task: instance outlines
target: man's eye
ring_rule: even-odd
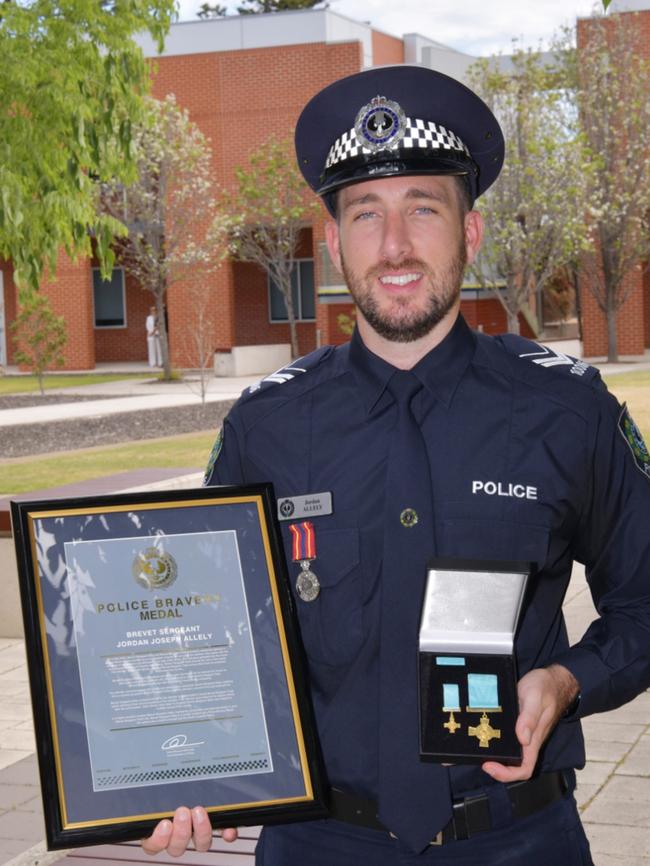
[[[377,215],[372,211],[365,211],[359,213],[354,216],[353,221],[357,221],[369,219]]]
[[[416,213],[426,215],[431,214],[435,214],[436,210],[432,207],[423,205],[416,208]]]

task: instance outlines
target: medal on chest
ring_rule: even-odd
[[[296,580],[296,591],[302,601],[311,602],[317,598],[320,592],[320,584],[317,576],[311,569],[311,563],[316,557],[316,542],[313,524],[309,521],[289,525],[292,537],[292,561],[299,563],[301,570]]]

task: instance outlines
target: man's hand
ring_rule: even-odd
[[[205,852],[210,849],[212,841],[212,828],[205,808],[197,807],[191,810],[185,807],[181,807],[176,810],[172,821],[165,819],[158,824],[150,837],[142,840],[142,848],[147,854],[154,855],[166,850],[169,855],[175,857],[181,856],[187,849],[192,839],[197,851]],[[237,838],[237,829],[229,828],[222,831],[222,838],[228,842],[234,842]]]
[[[533,773],[541,747],[557,723],[579,692],[579,686],[575,678],[567,669],[560,665],[552,665],[547,668],[534,669],[525,675],[518,683],[519,714],[515,730],[517,737],[523,748],[523,759],[520,767],[507,767],[496,762],[487,762],[482,765],[482,769],[496,780],[505,783],[529,779]]]

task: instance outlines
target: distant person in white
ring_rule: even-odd
[[[146,327],[148,358],[149,367],[162,366],[162,362],[160,340],[155,306],[151,306],[149,313],[146,319]]]

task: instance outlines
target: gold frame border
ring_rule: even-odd
[[[51,721],[57,785],[62,822],[62,831],[158,819],[171,816],[173,812],[160,812],[71,823],[68,818],[55,705],[41,585],[41,576],[36,547],[35,522],[46,518],[129,511],[134,510],[161,510],[182,507],[193,507],[211,505],[256,504],[271,591],[295,733],[302,766],[302,775],[305,792],[304,796],[239,803],[225,806],[206,806],[206,811],[211,814],[248,807],[255,808],[275,805],[310,802],[314,799],[312,780],[306,753],[306,748],[298,710],[297,696],[277,587],[277,576],[273,561],[267,522],[264,512],[262,493],[254,495],[191,499],[157,502],[129,503],[124,505],[92,506],[85,508],[53,509],[29,512],[27,516],[33,571],[37,600],[39,626],[45,664],[47,695]]]

